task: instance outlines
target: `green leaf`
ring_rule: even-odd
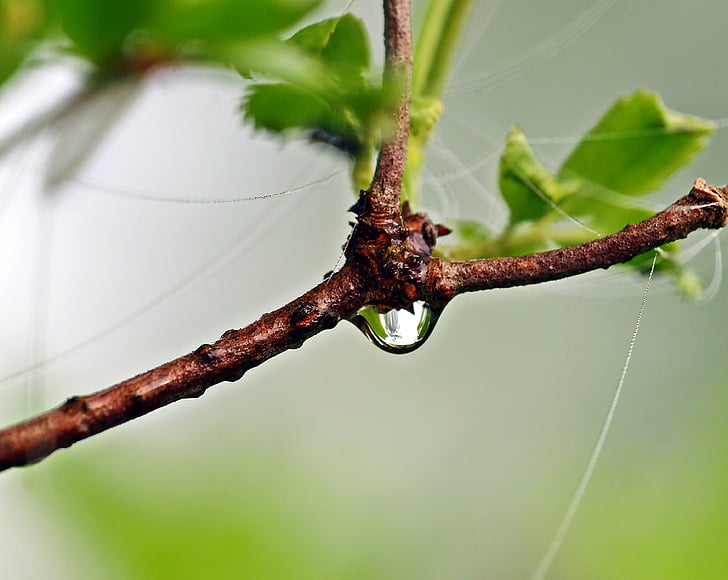
[[[260,129],[279,134],[293,133],[303,130],[310,140],[325,143],[349,154],[356,155],[361,145],[357,135],[351,126],[346,125],[328,103],[315,94],[296,86],[288,84],[259,84],[250,88],[242,105],[246,121],[252,123],[256,129]]]
[[[255,128],[280,133],[293,129],[322,127],[329,123],[333,115],[327,103],[317,96],[299,87],[288,84],[259,84],[252,87],[246,96],[243,106],[246,120],[252,122]]]
[[[499,177],[499,184],[502,195],[510,210],[510,225],[512,226],[521,222],[536,220],[546,215],[557,201],[570,193],[568,189],[564,188],[548,169],[543,166],[528,143],[521,129],[516,126],[511,131],[506,140],[506,146],[500,160]]]
[[[159,36],[168,42],[179,43],[195,40],[212,41],[221,41],[242,40],[280,33],[294,24],[319,4],[321,0],[168,0],[162,4],[155,17],[153,27],[155,37]]]
[[[288,68],[285,75],[280,74],[279,58],[267,61],[267,68],[262,68],[258,63],[250,62],[240,67],[244,71],[252,70],[274,76],[291,84],[288,90],[281,85],[268,85],[260,89],[254,85],[249,90],[242,107],[247,121],[253,122],[255,126],[276,133],[293,133],[295,129],[305,130],[307,137],[330,144],[355,158],[364,154],[365,144],[375,142],[384,126],[381,113],[386,107],[386,96],[380,88],[374,87],[365,78],[370,65],[370,49],[366,30],[361,20],[349,13],[312,24],[300,30],[283,44],[288,50],[298,54],[300,60],[309,59],[313,72],[302,74],[302,67]]]
[[[619,99],[577,146],[561,167],[559,177],[565,179],[577,178],[626,195],[642,195],[653,191],[660,187],[668,177],[688,163],[706,144],[706,137],[714,131],[714,125],[708,121],[671,111],[665,108],[658,95],[645,91],[638,91]]]
[[[289,39],[290,43],[298,47],[321,61],[326,68],[340,77],[344,83],[354,82],[370,68],[370,49],[367,32],[362,20],[349,13],[339,17],[327,19],[308,26],[302,29]]]
[[[263,75],[285,81],[318,94],[333,90],[330,76],[318,62],[296,48],[280,40],[271,37],[267,38],[219,44],[213,49],[207,51],[207,55],[213,59],[222,61],[234,66],[246,76],[253,70]]]
[[[637,223],[651,217],[655,212],[632,203],[628,200],[607,196],[607,199],[599,199],[598,194],[598,189],[593,187],[588,183],[581,183],[577,194],[563,202],[561,206],[566,214],[572,216],[577,216],[580,221],[602,236],[617,232],[630,223]]]
[[[59,0],[58,8],[64,30],[79,52],[93,62],[103,62],[121,55],[126,41],[130,33],[141,25],[156,7],[156,0],[127,0],[123,2],[106,2],[95,0]]]

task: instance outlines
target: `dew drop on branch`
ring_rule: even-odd
[[[352,321],[365,335],[373,344],[390,353],[401,354],[409,353],[423,344],[431,334],[440,313],[425,302],[421,301],[412,302],[411,310],[403,309],[392,309],[384,311],[375,306],[366,306],[359,311]]]

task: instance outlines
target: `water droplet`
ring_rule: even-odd
[[[403,354],[411,352],[423,344],[430,335],[439,316],[440,312],[435,310],[428,304],[422,301],[417,301],[412,304],[412,312],[406,309],[392,309],[384,311],[374,306],[366,306],[359,311],[352,321],[365,335],[374,344],[385,351],[398,354]]]

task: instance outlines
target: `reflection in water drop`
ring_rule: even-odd
[[[439,316],[439,311],[435,311],[430,305],[422,301],[417,301],[412,304],[412,312],[405,309],[392,309],[383,311],[374,306],[366,306],[359,311],[352,321],[367,337],[375,345],[388,352],[399,354],[411,352],[423,344],[430,335]]]

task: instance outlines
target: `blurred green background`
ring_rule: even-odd
[[[251,372],[237,383],[216,386],[198,400],[180,402],[51,456],[40,465],[0,474],[0,578],[120,578],[383,579],[528,578],[545,550],[583,471],[623,364],[646,280],[608,271],[547,285],[461,296],[447,308],[426,346],[401,358],[378,351],[351,325],[342,324]],[[43,191],[43,175],[58,141],[67,148],[79,119],[3,159],[0,233],[1,371],[3,376],[86,341],[87,345],[0,386],[0,420],[4,425],[56,404],[65,397],[97,390],[211,341],[228,328],[242,326],[313,286],[339,259],[353,197],[345,173],[320,187],[267,200],[226,205],[165,204],[124,197],[123,190],[183,197],[231,198],[282,191],[345,169],[343,161],[321,147],[273,141],[242,126],[237,110],[244,83],[232,72],[188,68],[155,73],[82,168],[55,192]],[[512,124],[520,124],[546,163],[556,167],[578,135],[590,127],[616,97],[640,87],[656,90],[673,109],[717,120],[728,117],[724,32],[728,5],[722,1],[480,2],[471,16],[426,176],[423,205],[440,221],[471,216],[498,225],[506,214],[495,193],[498,149]],[[600,465],[549,578],[725,578],[728,574],[728,488],[725,306],[728,296],[725,283],[704,304],[685,301],[666,282],[653,285],[622,399]],[[653,198],[658,207],[686,194],[694,177],[725,183],[728,134],[718,129],[707,151]],[[39,74],[11,85],[0,104],[0,121],[12,121],[17,107],[67,82]],[[723,269],[710,242],[690,262],[707,285]],[[355,0],[350,10],[367,20],[376,50],[382,27],[378,3]],[[337,14],[346,4],[329,1],[321,14]],[[707,238],[698,232],[687,247]]]

